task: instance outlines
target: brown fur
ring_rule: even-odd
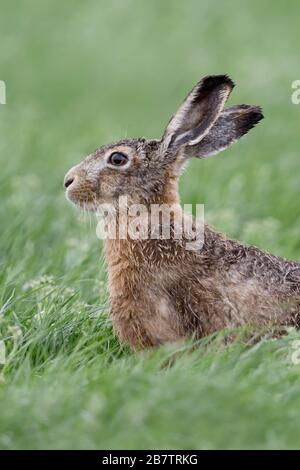
[[[129,236],[125,239],[105,240],[105,253],[108,267],[111,313],[114,326],[121,340],[127,343],[134,349],[150,347],[193,335],[198,338],[226,327],[236,327],[247,323],[272,327],[299,324],[300,306],[300,264],[277,257],[251,246],[246,246],[224,236],[205,225],[203,248],[199,251],[186,250],[187,239],[176,240],[172,231],[169,240],[160,239],[134,240]],[[185,160],[192,156],[204,157],[216,153],[229,145],[243,135],[261,119],[262,115],[258,107],[242,105],[222,111],[225,99],[233,87],[233,83],[226,76],[205,78],[197,84],[170,122],[161,140],[133,139],[102,147],[66,175],[67,196],[73,203],[90,210],[96,210],[99,204],[109,202],[114,204],[118,222],[120,216],[117,198],[121,195],[127,195],[130,203],[144,203],[150,212],[151,204],[173,204],[175,214],[185,218],[179,203],[178,180]],[[127,169],[109,167],[107,157],[117,151],[128,155],[130,163]]]

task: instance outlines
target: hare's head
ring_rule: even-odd
[[[168,202],[175,202],[177,195],[177,181],[183,166],[190,157],[203,158],[214,155],[226,148],[250,130],[263,116],[260,107],[249,105],[239,105],[223,110],[226,101],[235,84],[226,76],[208,76],[201,80],[188,95],[178,110],[172,117],[161,139],[157,140],[135,139],[125,140],[109,145],[104,145],[68,172],[65,178],[65,183],[67,198],[75,204],[88,210],[97,210],[98,206],[104,203],[115,204],[120,195],[127,196],[128,200],[133,203]]]

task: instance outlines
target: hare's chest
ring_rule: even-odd
[[[135,349],[142,347],[156,346],[168,342],[175,341],[181,337],[180,332],[180,324],[176,310],[170,299],[166,294],[162,283],[158,283],[152,279],[145,282],[138,279],[129,279],[129,273],[123,273],[122,278],[119,283],[120,289],[115,289],[115,285],[110,291],[111,314],[114,327],[121,340],[126,342]]]

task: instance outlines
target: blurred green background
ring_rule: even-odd
[[[290,354],[296,331],[278,341],[265,340],[252,348],[240,340],[224,350],[216,338],[208,348],[201,343],[193,354],[183,351],[174,366],[166,367],[173,348],[135,356],[120,346],[113,334],[107,312],[105,272],[100,243],[95,234],[95,221],[81,215],[65,201],[62,180],[66,170],[102,144],[129,136],[159,137],[169,118],[191,87],[205,74],[227,73],[237,84],[229,104],[247,103],[262,105],[266,119],[243,140],[215,158],[192,162],[181,180],[182,202],[205,203],[206,220],[229,235],[283,256],[300,259],[300,197],[299,127],[300,107],[291,103],[291,83],[300,77],[299,50],[299,3],[294,0],[215,1],[179,0],[46,1],[30,0],[18,3],[1,0],[0,31],[0,79],[6,82],[6,105],[0,105],[0,225],[0,349],[3,363],[0,367],[0,448],[192,448],[298,447],[300,443],[299,415],[300,403],[299,365],[291,365]]]

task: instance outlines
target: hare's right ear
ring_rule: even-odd
[[[220,75],[218,76],[208,76],[202,79],[192,90],[188,95],[178,110],[172,117],[164,133],[162,140],[162,147],[164,151],[171,150],[175,150],[183,145],[196,145],[206,136],[218,118],[230,93],[234,86],[233,82],[227,75]]]

